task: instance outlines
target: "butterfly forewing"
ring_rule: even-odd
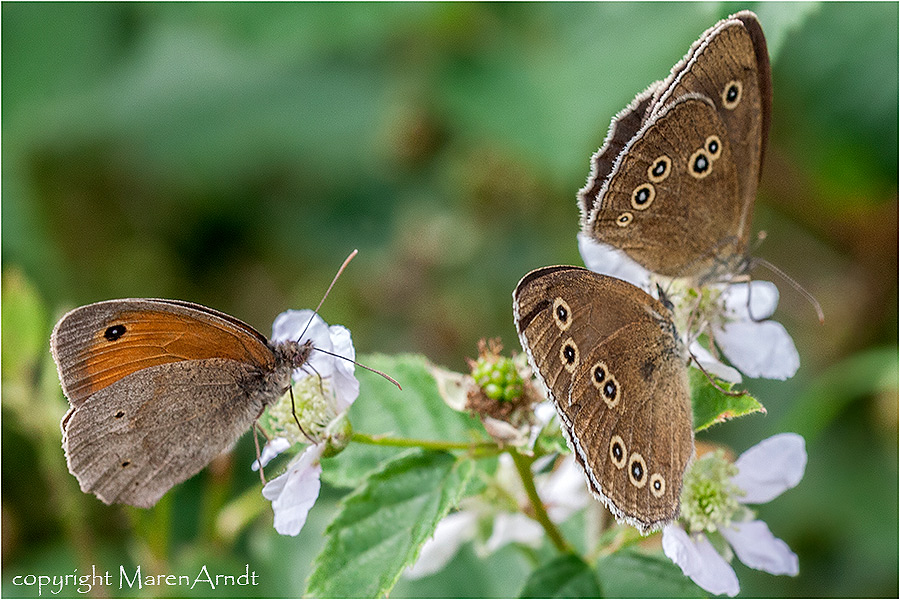
[[[518,334],[538,378],[543,382],[561,417],[563,429],[594,493],[604,501],[616,517],[646,531],[660,526],[676,517],[683,473],[693,451],[690,403],[684,354],[664,305],[630,284],[575,267],[550,267],[531,272],[520,282],[513,296]]]
[[[51,337],[51,349],[58,368],[63,390],[71,403],[76,406],[96,392],[126,376],[151,366],[188,360],[222,357],[256,366],[271,368],[275,359],[263,336],[249,326],[227,315],[192,303],[163,300],[134,299],[100,302],[75,309],[61,319]]]

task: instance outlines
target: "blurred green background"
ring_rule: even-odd
[[[36,591],[10,584],[18,573],[59,574],[138,565],[158,573],[195,573],[203,563],[222,572],[258,571],[260,587],[142,590],[139,595],[297,596],[322,541],[321,533],[344,490],[325,488],[299,538],[278,537],[249,464],[254,455],[250,438],[148,511],[107,506],[80,491],[65,467],[58,422],[66,408],[47,347],[52,325],[66,309],[102,299],[145,296],[190,299],[236,315],[267,334],[280,310],[315,306],[340,263],[353,248],[361,250],[321,310],[325,320],[349,326],[358,352],[422,352],[436,362],[460,371],[481,337],[501,337],[508,351],[518,348],[511,315],[511,290],[527,270],[549,264],[578,264],[576,196],[613,115],[652,81],[663,78],[696,38],[718,19],[746,7],[758,11],[773,59],[773,121],[753,227],[769,234],[755,252],[793,276],[822,303],[827,321],[820,326],[810,306],[784,282],[777,318],[792,333],[801,355],[801,369],[790,382],[749,381],[748,386],[769,411],[717,427],[704,437],[743,450],[772,433],[795,430],[806,437],[810,463],[800,486],[760,509],[761,518],[801,557],[798,578],[774,577],[736,565],[744,596],[898,596],[898,7],[897,3],[365,4],[2,3],[2,374],[2,595],[35,595]],[[443,574],[398,585],[393,596],[515,596],[530,565],[511,547],[485,560],[466,547]],[[261,516],[241,525],[227,522],[236,498]],[[106,588],[92,593],[138,594]]]

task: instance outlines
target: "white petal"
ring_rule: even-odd
[[[271,501],[274,513],[274,527],[279,534],[295,536],[299,533],[305,523],[309,511],[317,498],[320,488],[320,475],[322,470],[319,460],[325,448],[325,443],[310,446],[292,462],[286,473],[267,483],[262,490],[263,496]]]
[[[577,235],[579,250],[586,267],[595,272],[616,277],[631,283],[636,286],[640,287],[646,291],[650,290],[650,272],[618,249],[606,244],[600,243],[582,232]]]
[[[690,351],[702,367],[709,373],[725,381],[733,383],[739,383],[743,380],[740,372],[733,368],[718,361],[709,351],[696,341],[690,343]]]
[[[535,521],[521,513],[499,513],[495,518],[491,535],[485,544],[485,551],[491,553],[509,543],[515,542],[525,544],[536,548],[540,546],[544,537],[543,528]]]
[[[547,401],[537,404],[534,408],[534,414],[539,426],[543,427],[547,425],[557,413],[556,409],[551,401]]]
[[[410,579],[416,579],[430,575],[439,571],[453,558],[463,543],[473,538],[477,531],[477,517],[475,513],[467,511],[460,511],[448,515],[439,522],[431,539],[426,542],[420,551],[417,561],[405,570],[404,576]]]
[[[782,325],[774,321],[753,322],[748,320],[727,323],[715,333],[715,340],[728,360],[739,370],[749,377],[785,380],[793,376],[799,367],[799,355],[790,336]]]
[[[776,575],[789,575],[794,576],[799,573],[799,563],[797,555],[793,553],[784,541],[775,537],[763,521],[756,520],[751,522],[733,523],[731,527],[720,529],[722,534],[732,547],[739,560],[749,567]]]
[[[355,364],[351,361],[355,359],[355,351],[350,332],[346,327],[339,325],[333,325],[329,329],[333,353],[342,358],[332,357],[334,366],[334,379],[335,395],[337,403],[337,412],[341,413],[348,409],[359,395],[359,382],[355,376]]]
[[[269,441],[264,447],[258,459],[254,461],[251,467],[253,471],[259,471],[260,465],[264,467],[274,458],[279,454],[291,446],[291,442],[282,437],[278,437]]]
[[[765,503],[798,484],[804,475],[807,459],[804,437],[794,433],[782,433],[763,440],[740,455],[735,462],[738,472],[731,481],[746,493],[740,499],[741,503],[752,504]]]
[[[726,315],[730,318],[743,321],[766,319],[773,314],[778,304],[779,294],[777,287],[771,282],[765,281],[752,281],[748,283],[737,283],[728,285],[723,292],[722,300]]]
[[[564,521],[575,512],[585,507],[591,500],[587,487],[583,470],[576,462],[573,455],[568,455],[550,476],[538,482],[538,492],[547,507],[548,514],[553,522],[560,523]]]
[[[739,583],[733,569],[715,550],[704,535],[699,535],[692,539],[685,531],[676,525],[670,524],[663,529],[662,544],[665,555],[682,569],[683,573],[708,592],[718,595],[725,594],[732,597],[739,593]]]

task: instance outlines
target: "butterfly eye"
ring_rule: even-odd
[[[712,135],[706,139],[705,147],[710,155],[710,159],[714,161],[718,159],[721,154],[721,148],[722,150],[721,142],[718,136]]]
[[[648,176],[651,182],[658,183],[666,179],[671,172],[671,160],[667,155],[662,155],[655,159],[648,169]]]
[[[633,214],[629,212],[623,212],[618,216],[616,220],[616,224],[621,227],[624,227],[630,224],[633,220]]]
[[[625,455],[626,455],[624,442],[620,436],[614,435],[610,442],[610,450],[609,448],[610,457],[614,465],[619,469],[623,468],[625,464]]]
[[[553,306],[553,317],[558,327],[563,331],[567,330],[571,325],[571,310],[568,304],[561,298],[557,297],[554,301]]]
[[[694,152],[691,156],[688,163],[688,169],[691,175],[696,178],[699,179],[705,178],[712,170],[712,162],[710,157],[705,148],[701,148]]]
[[[578,364],[579,353],[577,346],[572,338],[568,338],[563,344],[560,351],[560,356],[564,367],[570,372],[574,372]]]
[[[122,337],[126,331],[126,327],[123,325],[115,325],[107,328],[104,334],[104,338],[109,341],[115,341]]]
[[[665,480],[660,474],[656,473],[650,477],[650,489],[653,495],[658,498],[662,497],[665,493],[666,486],[665,485]]]
[[[640,454],[635,452],[630,456],[628,471],[629,475],[629,479],[634,486],[641,488],[646,484],[646,479],[645,475],[646,471],[646,464],[643,458]]]
[[[651,205],[655,197],[655,189],[652,184],[646,183],[640,185],[633,191],[631,199],[631,205],[637,210],[645,210]]]
[[[740,102],[742,95],[742,83],[737,80],[733,80],[726,83],[722,93],[723,107],[729,110],[733,110]]]

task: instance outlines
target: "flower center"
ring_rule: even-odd
[[[731,478],[737,474],[737,468],[724,458],[724,451],[718,450],[699,458],[685,475],[681,501],[681,517],[690,533],[713,532],[730,524],[737,511],[741,508],[737,498],[743,491],[733,484]]]
[[[333,396],[329,380],[309,375],[293,383],[293,404],[296,421],[292,412],[292,401],[289,393],[282,396],[276,403],[269,407],[267,411],[273,433],[286,438],[293,442],[301,442],[305,443],[309,441],[296,425],[298,420],[306,433],[315,438],[321,438],[330,422],[337,416],[334,411],[333,404],[329,399]]]

